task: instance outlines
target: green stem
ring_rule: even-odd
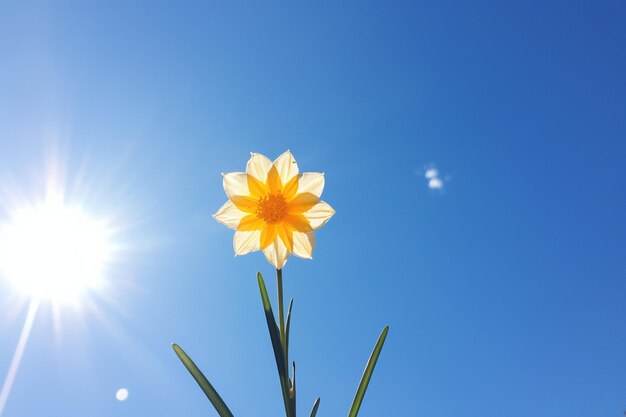
[[[295,407],[295,389],[294,384],[289,377],[287,351],[288,353],[287,338],[285,328],[284,306],[283,289],[282,269],[277,269],[277,286],[278,298],[279,320],[280,339],[284,355],[283,358],[285,368],[287,371],[287,380],[291,386],[287,389],[294,389],[293,397],[284,399],[289,402],[292,415],[291,417],[295,417],[296,412]]]
[[[283,301],[283,286],[282,273],[282,269],[277,269],[277,284],[278,298],[279,320],[279,324],[281,339],[282,344],[283,342],[283,348],[285,348],[284,344],[285,328],[284,312]]]
[[[286,413],[286,417],[295,417],[292,402],[290,399],[290,387],[289,372],[285,363],[285,355],[281,341],[281,337],[279,333],[279,329],[273,312],[271,306],[265,285],[262,275],[258,272],[257,277],[267,324],[273,349],[279,377]]]

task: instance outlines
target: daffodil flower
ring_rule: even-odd
[[[300,173],[296,162],[290,151],[286,151],[273,162],[260,153],[252,153],[245,172],[223,174],[223,186],[229,199],[214,216],[216,220],[229,227],[236,230],[234,237],[234,250],[237,255],[242,255],[262,249],[267,260],[279,270],[283,267],[291,253],[299,257],[311,259],[314,246],[314,231],[324,225],[335,212],[330,205],[320,200],[324,185],[324,175],[320,173]]]
[[[257,278],[265,316],[276,363],[286,417],[296,417],[296,364],[290,361],[289,337],[293,297],[289,304],[285,321],[282,269],[290,254],[311,259],[314,246],[314,231],[324,225],[335,213],[331,206],[320,200],[324,185],[324,175],[320,173],[300,173],[297,164],[290,151],[286,151],[273,162],[263,155],[253,152],[244,172],[223,174],[223,185],[229,199],[214,216],[216,220],[235,230],[234,239],[234,249],[237,256],[262,249],[268,261],[276,267],[278,305],[278,321],[274,314],[263,277],[259,271]],[[216,409],[220,417],[233,417],[232,413],[219,394],[192,360],[180,346],[173,344],[174,351]],[[366,390],[389,329],[387,325],[380,335],[364,371],[347,417],[357,417]],[[314,403],[310,416],[315,417],[320,403],[319,396]]]

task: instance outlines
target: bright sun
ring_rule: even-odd
[[[101,280],[104,267],[110,253],[107,230],[103,223],[90,219],[78,208],[65,206],[58,198],[36,207],[23,209],[14,213],[10,222],[0,225],[0,274],[12,281],[20,291],[34,297],[50,298],[56,301],[75,299],[84,289],[96,287]]]

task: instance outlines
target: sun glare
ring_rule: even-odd
[[[103,270],[109,254],[108,232],[104,224],[91,219],[78,208],[64,205],[62,201],[58,199],[44,203],[40,206],[19,210],[13,214],[10,222],[0,225],[0,274],[13,282],[20,291],[33,297],[49,298],[58,301],[72,300],[86,289],[97,287],[102,278]]]

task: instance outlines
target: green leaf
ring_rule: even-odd
[[[296,410],[296,369],[295,360],[292,365],[293,367],[293,374],[291,392],[291,397],[293,409]]]
[[[313,406],[313,408],[311,412],[310,417],[315,417],[320,403],[320,398],[318,397],[315,402]]]
[[[286,366],[284,353],[279,332],[271,306],[264,281],[262,275],[258,272],[257,277],[263,305],[271,341],[273,348],[279,376],[284,403],[287,417],[295,417],[292,402],[289,395],[289,383],[288,372]]]
[[[175,352],[184,365],[196,381],[205,394],[211,402],[220,416],[221,417],[233,417],[233,415],[217,392],[214,388],[195,364],[182,348],[176,344],[171,345]]]
[[[361,405],[370,380],[387,335],[390,326],[386,326],[381,333],[366,366],[349,412],[348,417],[356,417]]]
[[[288,308],[288,312],[286,322],[286,330],[285,342],[286,340],[285,347],[285,360],[288,364],[289,345],[290,323],[291,316],[294,299],[292,297]]]

